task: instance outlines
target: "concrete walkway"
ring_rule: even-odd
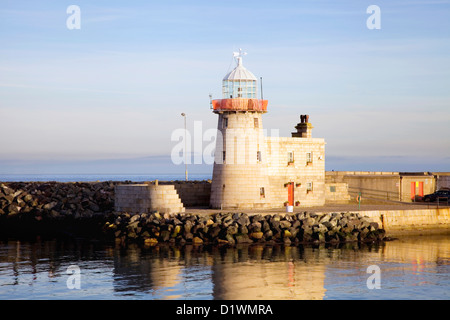
[[[327,203],[323,206],[305,207],[294,207],[294,212],[323,212],[321,213],[330,212],[353,212],[364,211],[387,210],[415,210],[436,208],[438,207],[436,203],[426,203],[422,202],[412,203],[408,203],[374,200],[367,200],[362,202],[360,208],[354,200],[346,203]],[[227,209],[219,210],[221,209],[198,208],[187,208],[185,213],[198,214],[211,214],[221,212],[242,212],[250,215],[255,214],[263,214],[286,213],[286,207],[279,207],[281,208],[265,209]],[[449,205],[444,205],[440,204],[438,208],[443,208],[450,207]]]

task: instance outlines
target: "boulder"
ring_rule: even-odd
[[[285,220],[281,220],[283,221],[280,221],[280,227],[283,229],[287,229],[291,227],[291,222]]]
[[[247,234],[238,234],[235,236],[235,240],[237,244],[246,243],[251,243],[252,241]]]
[[[192,243],[196,245],[198,245],[203,244],[203,240],[202,239],[198,237],[194,237],[192,240]]]
[[[257,232],[253,232],[249,234],[250,238],[258,240],[262,238],[264,234],[262,233],[264,232],[259,231]]]

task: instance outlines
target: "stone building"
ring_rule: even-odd
[[[438,179],[438,177],[446,177],[445,173],[441,173],[421,172],[379,172],[357,171],[333,171],[331,172],[326,172],[326,183],[342,183],[347,185],[350,196],[354,199],[359,193],[363,198],[370,199],[379,199],[392,201],[409,202],[418,200],[425,195],[440,189],[442,186],[437,186],[437,182],[445,183],[443,179]]]
[[[234,54],[238,65],[222,79],[223,99],[212,100],[213,112],[218,114],[218,133],[216,145],[211,192],[210,207],[215,208],[236,208],[243,209],[280,207],[284,205],[295,206],[306,206],[323,205],[325,201],[325,141],[321,138],[312,138],[312,126],[307,115],[301,115],[295,131],[291,137],[264,137],[262,115],[267,113],[268,100],[258,99],[258,80],[255,75],[245,68],[242,63],[243,54],[241,51]]]

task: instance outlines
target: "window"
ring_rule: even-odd
[[[262,161],[261,151],[257,151],[257,161],[260,162]]]
[[[222,117],[222,128],[227,128],[228,126],[228,118],[224,117],[223,119]]]
[[[258,118],[254,118],[254,128],[258,128],[259,127]]]
[[[306,154],[306,162],[307,164],[311,164],[312,162],[312,152],[310,152]]]
[[[261,187],[260,190],[260,198],[265,198],[265,191],[264,187]]]
[[[226,156],[226,151],[223,151],[223,162],[225,162]]]
[[[307,193],[309,193],[313,191],[313,182],[307,182],[306,189],[307,189]]]
[[[289,164],[294,163],[294,153],[291,151],[287,153],[288,163]]]
[[[336,186],[330,186],[330,192],[336,192]]]

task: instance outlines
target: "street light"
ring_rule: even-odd
[[[181,117],[182,115],[184,118],[185,138],[184,136],[185,144],[185,148],[184,152],[185,158],[185,180],[188,181],[187,161],[187,136],[186,119],[186,115],[185,113],[181,113]]]

